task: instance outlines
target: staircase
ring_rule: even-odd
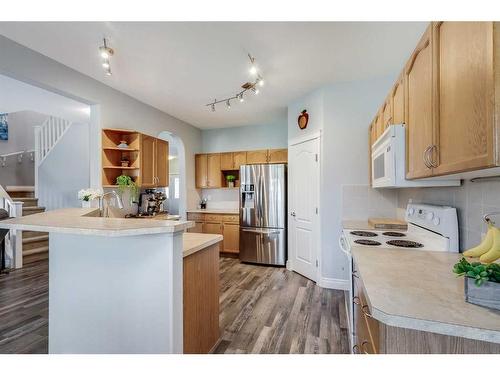
[[[23,262],[24,265],[42,260],[48,259],[49,249],[49,235],[45,232],[23,231],[22,234]],[[45,212],[45,207],[38,206],[38,200],[34,195],[34,186],[7,186],[6,190],[13,201],[23,202],[22,216],[25,216]]]

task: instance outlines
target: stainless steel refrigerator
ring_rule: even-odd
[[[258,165],[245,165],[240,167],[240,249],[239,256],[241,261],[255,263],[274,265],[285,265],[287,256],[287,236],[286,232],[287,220],[286,208],[287,194],[286,174],[287,176],[286,164],[262,164]]]

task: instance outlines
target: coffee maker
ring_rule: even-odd
[[[145,189],[145,191],[140,194],[139,201],[139,216],[154,216],[159,213],[163,211],[163,203],[166,199],[166,195],[162,192],[155,189]]]

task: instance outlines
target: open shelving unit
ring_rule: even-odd
[[[116,178],[123,174],[131,176],[136,183],[140,186],[140,170],[141,162],[140,158],[141,144],[141,133],[132,130],[120,129],[102,129],[102,183],[103,187],[116,187]],[[122,140],[128,144],[128,148],[117,147]],[[129,160],[129,166],[124,167],[120,164],[123,159]]]

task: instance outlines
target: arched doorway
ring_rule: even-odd
[[[157,137],[169,142],[169,186],[167,189],[167,196],[168,196],[166,209],[172,214],[178,214],[185,219],[186,215],[186,206],[187,198],[186,181],[185,158],[185,149],[184,144],[181,138],[172,133],[167,131],[163,131]]]

